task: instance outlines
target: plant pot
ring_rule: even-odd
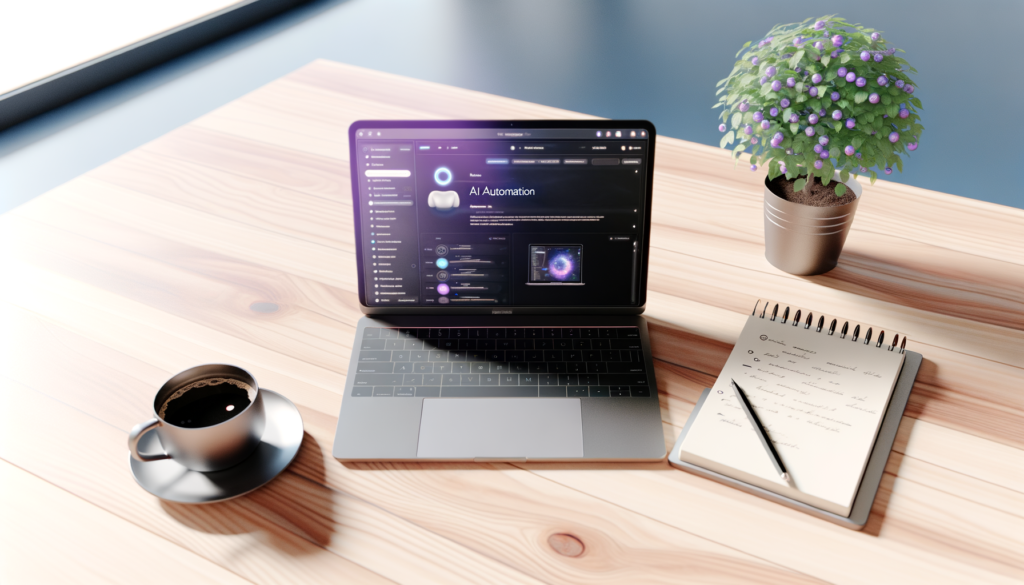
[[[857,198],[845,205],[830,207],[815,207],[788,201],[776,195],[769,188],[766,176],[764,191],[764,209],[765,255],[768,261],[777,268],[794,275],[814,275],[828,272],[836,266],[862,194],[862,186],[852,178],[845,182]],[[837,172],[834,180],[840,180]]]

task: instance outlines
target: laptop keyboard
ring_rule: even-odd
[[[638,327],[616,327],[611,328],[366,328],[357,345],[358,358],[352,396],[369,397],[649,397],[651,392]]]

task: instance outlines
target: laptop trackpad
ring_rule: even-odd
[[[450,459],[494,458],[518,458],[541,459],[583,457],[583,443],[580,399],[504,398],[471,399],[423,399],[417,456],[421,458]]]

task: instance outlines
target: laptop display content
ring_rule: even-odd
[[[360,306],[365,315],[357,324],[333,451],[336,458],[352,461],[387,460],[656,460],[665,457],[665,444],[646,322],[640,317],[645,305],[654,127],[645,121],[431,122],[358,121],[349,129]]]
[[[383,128],[370,126],[355,131],[354,144],[360,246],[362,275],[361,302],[372,310],[399,307],[638,307],[641,301],[650,134],[646,128],[628,126],[612,130],[593,128]]]

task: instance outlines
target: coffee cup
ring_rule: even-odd
[[[131,430],[128,443],[132,458],[144,462],[172,459],[190,470],[202,472],[219,471],[236,465],[251,455],[261,441],[266,419],[262,393],[253,376],[242,368],[223,364],[209,364],[193,367],[170,378],[158,391],[153,402],[154,418],[137,425]],[[139,453],[139,441],[150,431],[156,432],[164,451],[160,453]]]

